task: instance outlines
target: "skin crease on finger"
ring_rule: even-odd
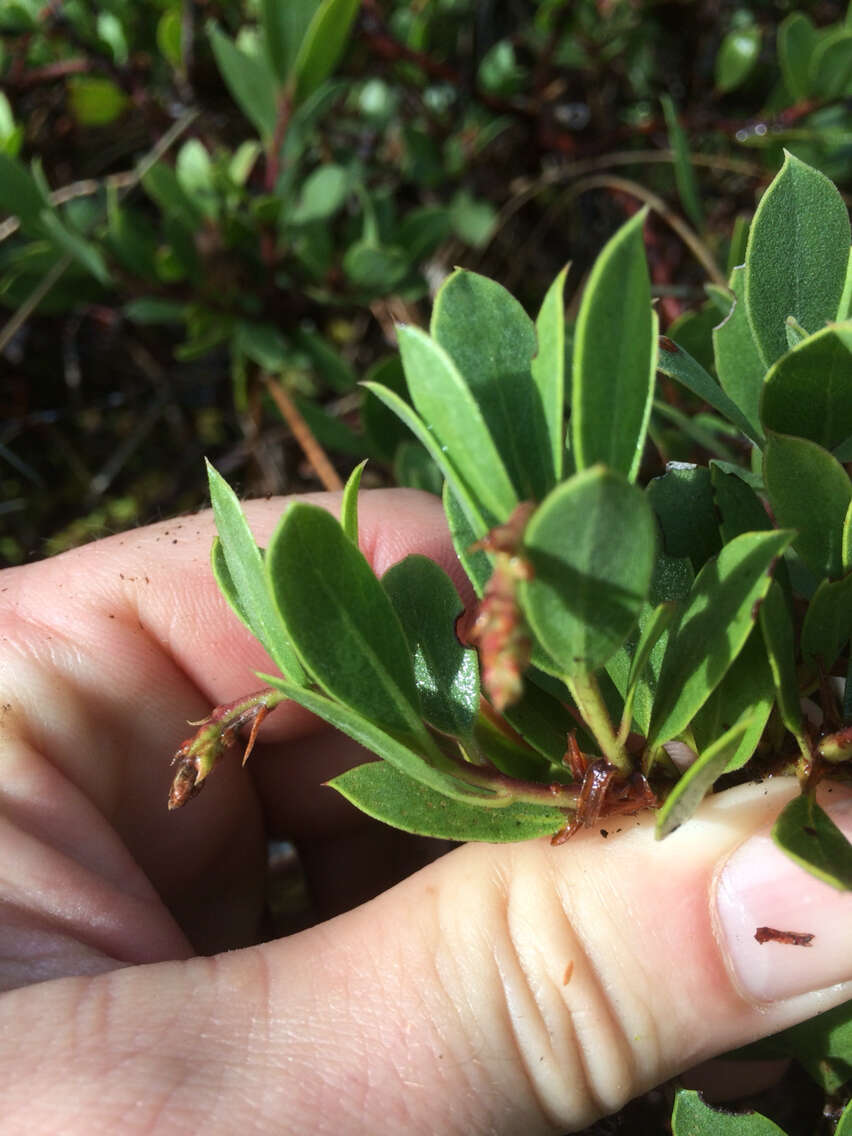
[[[231,617],[209,576],[210,519],[202,515],[120,538],[1,576],[0,704],[10,707],[0,722],[0,885],[5,906],[0,956],[6,986],[67,974],[76,976],[11,991],[0,998],[0,1108],[5,1132],[20,1132],[381,1131],[403,1122],[411,1132],[558,1132],[581,1127],[682,1068],[815,1013],[813,998],[768,1005],[750,1003],[734,987],[716,939],[710,911],[718,861],[780,809],[795,787],[781,781],[731,791],[708,800],[696,818],[661,844],[652,840],[652,817],[627,818],[606,842],[585,831],[561,849],[540,840],[502,848],[474,844],[457,850],[364,906],[290,939],[196,960],[181,929],[213,935],[216,925],[239,923],[249,942],[260,904],[264,825],[286,827],[286,738],[310,761],[309,718],[286,707],[265,726],[269,749],[254,782],[226,763],[177,825],[164,809],[164,756],[175,747],[185,718],[246,690],[251,670],[268,664]],[[378,572],[409,550],[452,561],[439,505],[417,495],[366,494],[361,512],[365,543]],[[282,504],[257,502],[248,511],[261,544],[268,538]],[[328,809],[316,811],[317,835],[336,831],[339,802],[326,790]],[[820,1010],[850,997],[849,983],[818,995]],[[392,541],[382,537],[392,499],[395,525]]]

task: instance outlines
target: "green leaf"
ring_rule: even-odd
[[[764,597],[771,581],[768,572],[772,562],[790,542],[792,533],[774,531],[766,533],[747,533],[736,538],[724,547],[716,558],[705,565],[695,580],[677,625],[672,633],[660,675],[648,740],[649,747],[665,742],[683,732],[718,684],[743,647],[757,616],[757,606]]]
[[[788,856],[810,873],[830,885],[842,891],[852,890],[852,845],[827,814],[810,795],[801,794],[788,803],[777,819],[772,830],[772,839]]]
[[[782,434],[771,434],[764,455],[764,478],[769,499],[778,525],[799,530],[794,546],[817,577],[839,577],[842,573],[842,537],[844,521],[852,499],[852,484],[842,465],[829,453],[814,442]]]
[[[344,205],[349,189],[351,180],[349,171],[343,166],[332,164],[320,166],[305,179],[298,204],[289,214],[285,214],[283,219],[288,223],[299,224],[328,220]]]
[[[418,783],[384,762],[363,764],[327,782],[366,814],[404,831],[455,841],[514,842],[549,835],[559,830],[565,824],[566,816],[557,809],[516,802],[500,809],[487,809],[455,801]]]
[[[541,307],[535,324],[538,349],[531,363],[532,376],[538,390],[551,444],[554,477],[557,482],[562,479],[565,444],[564,406],[565,396],[565,337],[564,284],[570,265],[566,265],[557,276],[549,288]]]
[[[188,140],[179,150],[175,165],[175,171],[179,184],[189,196],[195,206],[205,217],[214,218],[218,216],[220,205],[216,184],[213,164],[206,148],[198,139],[193,138]]]
[[[850,245],[850,225],[847,208],[836,188],[826,176],[786,152],[783,167],[761,199],[750,230],[745,269],[745,299],[748,318],[758,349],[767,367],[787,351],[785,320],[791,315],[811,334],[835,318],[844,284]]]
[[[735,472],[728,472],[712,461],[710,472],[714,504],[720,518],[719,529],[724,543],[728,543],[735,537],[745,532],[769,530],[772,526],[770,519],[760,499],[752,488]]]
[[[810,69],[810,60],[818,39],[818,32],[810,18],[802,12],[793,12],[786,17],[779,27],[777,35],[777,51],[784,83],[794,102],[805,99],[811,92],[809,73]]]
[[[410,262],[414,263],[422,261],[432,254],[450,235],[451,229],[449,213],[447,209],[437,206],[425,206],[410,210],[401,221],[394,234],[394,242],[405,249]]]
[[[535,681],[526,681],[520,700],[503,709],[502,716],[523,739],[530,746],[553,765],[562,769],[566,746],[566,740],[570,731],[577,728],[577,723],[563,703],[536,685]]]
[[[345,534],[357,548],[359,539],[358,512],[358,494],[363,471],[368,459],[365,459],[355,467],[349,477],[344,488],[341,503],[341,512],[340,523]]]
[[[643,623],[641,613],[639,619],[640,634],[631,658],[624,693],[623,721],[632,722],[635,698],[639,684],[650,661],[655,648],[667,631],[678,610],[677,604],[665,602],[655,607]]]
[[[486,248],[492,236],[497,222],[497,213],[489,201],[473,198],[466,189],[460,189],[454,196],[450,205],[450,219],[455,235],[466,244],[477,249]]]
[[[783,724],[798,739],[803,739],[802,728],[802,716],[798,680],[796,670],[795,645],[792,621],[783,592],[777,581],[773,581],[759,610],[759,620],[773,676],[779,710]]]
[[[847,269],[844,287],[838,307],[837,320],[840,322],[846,321],[852,318],[852,248],[850,248],[849,258],[847,264]]]
[[[392,291],[404,278],[409,270],[409,259],[404,249],[393,245],[379,245],[370,240],[359,239],[347,248],[343,258],[343,269],[350,281],[357,286],[373,293],[383,295]]]
[[[852,28],[836,27],[819,38],[811,56],[809,74],[811,89],[816,96],[828,100],[843,98],[852,94]]]
[[[233,99],[245,115],[255,126],[262,137],[267,140],[273,137],[277,121],[278,89],[275,76],[266,61],[258,55],[252,55],[239,48],[213,21],[208,26],[208,33],[215,60],[224,81]]]
[[[679,122],[675,105],[671,97],[664,94],[661,99],[670,145],[674,155],[674,168],[676,184],[681,203],[687,216],[695,227],[700,231],[704,226],[704,218],[694,169],[691,162],[688,140],[684,131]]]
[[[851,501],[845,517],[843,525],[841,543],[841,558],[844,571],[852,570],[852,501]]]
[[[235,326],[232,344],[233,350],[253,361],[264,370],[274,374],[283,370],[287,364],[289,355],[288,346],[282,335],[274,325],[240,320]]]
[[[718,90],[723,93],[730,92],[742,84],[752,71],[759,56],[762,36],[760,28],[752,23],[742,27],[735,28],[728,32],[723,39],[715,60],[715,82]]]
[[[712,332],[716,371],[722,388],[743,414],[750,427],[750,436],[757,440],[762,437],[759,412],[760,398],[765,372],[763,360],[754,339],[748,319],[744,299],[744,265],[734,267],[730,277],[730,286],[734,296],[734,301],[726,318]]]
[[[739,1059],[770,1059],[795,1057],[827,1094],[834,1094],[847,1083],[852,1075],[852,1001],[848,1001],[798,1025],[739,1049],[727,1056]]]
[[[444,483],[443,475],[427,450],[414,440],[401,442],[396,451],[393,464],[393,480],[400,487],[418,489],[440,497]]]
[[[649,482],[646,493],[662,530],[664,551],[668,556],[676,558],[689,557],[695,571],[699,571],[706,561],[720,550],[721,545],[715,514],[710,472],[706,468],[682,463],[669,463],[665,474]]]
[[[766,376],[761,403],[761,420],[767,430],[809,439],[830,451],[852,433],[852,320],[826,327],[799,343],[774,363]]]
[[[305,681],[304,671],[287,639],[286,632],[267,588],[262,559],[234,492],[208,461],[207,469],[212,507],[219,536],[220,552],[214,551],[214,574],[221,583],[226,599],[264,647],[277,666],[297,684]]]
[[[667,376],[674,379],[716,410],[759,445],[763,442],[762,434],[740,408],[698,362],[681,347],[664,338],[661,342],[657,364],[657,369]]]
[[[128,96],[111,80],[102,76],[73,76],[68,81],[69,105],[72,115],[81,126],[98,127],[111,124],[122,114],[129,104]]]
[[[317,506],[296,502],[289,505],[270,542],[265,561],[270,587],[293,645],[305,667],[329,695],[384,730],[421,746],[427,737],[421,718],[412,662],[405,635],[389,599],[364,556],[348,538],[335,518]]]
[[[191,196],[185,191],[173,169],[162,162],[157,162],[147,170],[142,179],[142,186],[145,191],[167,216],[175,217],[194,233],[203,223],[203,216],[198,206]]]
[[[477,651],[462,647],[455,634],[455,623],[462,610],[460,598],[450,579],[438,565],[424,556],[410,555],[389,569],[382,578],[382,584],[403,627],[414,662],[414,675],[424,719],[441,732],[464,739],[470,734],[480,704]]]
[[[655,557],[654,519],[643,494],[613,470],[598,466],[583,471],[556,488],[535,512],[524,533],[524,551],[533,566],[534,577],[519,584],[519,600],[535,637],[560,667],[560,677],[583,674],[600,666],[616,651],[630,633],[649,590]]]
[[[733,1114],[716,1110],[705,1104],[697,1091],[681,1089],[677,1091],[672,1118],[672,1136],[786,1136],[783,1130],[760,1113]]]
[[[156,32],[156,41],[161,55],[172,68],[179,68],[183,66],[182,20],[180,11],[174,7],[163,12],[157,23]]]
[[[398,771],[451,800],[475,803],[480,808],[502,808],[510,803],[510,798],[497,796],[489,791],[464,782],[451,774],[452,764],[436,748],[427,734],[424,739],[429,745],[429,761],[425,760],[420,747],[408,745],[353,709],[306,687],[297,686],[280,677],[258,673],[258,677],[306,709],[381,757]],[[444,764],[442,769],[429,762],[433,759]]]
[[[282,82],[289,77],[310,24],[319,6],[319,0],[261,0],[260,8],[267,52],[275,75]]]
[[[69,255],[89,272],[103,285],[108,285],[111,281],[111,276],[100,249],[91,241],[62,222],[56,213],[49,209],[45,209],[40,216],[42,227],[54,244],[63,252]]]
[[[445,481],[442,495],[445,514],[456,553],[472,584],[477,595],[481,598],[492,573],[492,563],[487,553],[481,549],[471,551],[472,546],[484,533],[473,528],[462,505],[449,481]]]
[[[801,643],[803,658],[820,662],[824,671],[828,675],[834,662],[852,634],[852,571],[838,581],[822,580],[808,606],[802,627]]]
[[[217,536],[214,540],[211,550],[211,566],[216,583],[231,608],[248,630],[255,634],[251,619],[243,604],[238,590],[229,571],[221,538]]]
[[[399,346],[409,390],[416,409],[449,457],[473,495],[489,513],[502,520],[507,518],[519,501],[477,401],[447,351],[420,329],[402,326],[398,330]],[[479,344],[479,338],[475,336],[472,343]]]
[[[313,17],[302,41],[292,69],[297,84],[296,89],[297,101],[302,102],[318,88],[335,69],[345,49],[352,25],[360,5],[360,0],[322,0]]]
[[[719,684],[692,720],[690,729],[701,754],[725,732],[739,723],[744,723],[743,733],[730,755],[723,771],[730,773],[744,766],[752,757],[762,736],[775,701],[775,689],[772,670],[767,657],[767,649],[759,628],[754,627],[748,637],[744,646]]]
[[[316,375],[336,392],[345,393],[353,389],[357,382],[357,376],[349,362],[335,349],[323,335],[309,327],[302,326],[293,331],[293,340],[309,357]]]
[[[617,231],[595,261],[583,297],[575,329],[572,384],[572,450],[578,471],[601,461],[634,480],[641,460],[653,395],[656,360],[656,317],[651,307],[650,284],[642,234],[647,210],[642,210]]]
[[[480,506],[434,434],[429,430],[418,415],[397,393],[378,383],[363,381],[362,385],[400,418],[427,450],[440,469],[461,505],[467,519],[476,533],[475,539],[480,539],[496,522],[496,515],[485,518]]]
[[[518,302],[497,282],[471,272],[457,269],[442,285],[434,304],[430,328],[433,339],[446,352],[471,395],[502,459],[519,499],[541,500],[555,483],[551,437],[540,392],[531,377],[531,362],[537,348],[534,325]],[[413,399],[428,423],[437,421],[421,408],[408,376]],[[461,456],[452,445],[449,451],[461,469]],[[443,415],[456,413],[450,403]]]
[[[19,218],[23,231],[35,235],[41,235],[40,219],[44,210],[49,206],[48,199],[22,162],[7,153],[0,151],[0,212],[8,213]]]
[[[852,1101],[851,1099],[844,1109],[841,1115],[833,1136],[852,1136]]]
[[[664,803],[657,811],[656,829],[655,834],[658,840],[666,837],[692,816],[716,780],[723,774],[738,748],[744,735],[751,725],[751,719],[747,718],[738,722],[710,744],[681,777],[669,793]]]

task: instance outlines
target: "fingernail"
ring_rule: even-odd
[[[773,843],[768,829],[749,838],[732,853],[718,876],[716,886],[716,913],[719,935],[729,968],[742,994],[756,1001],[773,1002],[818,990],[852,979],[852,892],[842,892],[812,876],[781,852]],[[820,802],[847,837],[852,837],[852,796],[841,790],[820,797]],[[803,946],[762,934],[763,943],[754,938],[760,927],[812,938]]]

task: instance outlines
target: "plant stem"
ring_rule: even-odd
[[[324,450],[313,434],[304,418],[282,384],[264,373],[262,380],[310,464],[326,490],[331,491],[339,491],[343,489],[343,483]]]
[[[572,678],[564,679],[586,724],[593,734],[599,745],[604,756],[622,775],[627,776],[633,771],[633,765],[615,731],[595,677],[591,672]]]

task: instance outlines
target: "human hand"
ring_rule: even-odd
[[[265,724],[246,772],[226,761],[198,800],[179,813],[167,813],[168,755],[186,731],[184,722],[251,688],[253,671],[270,665],[220,597],[208,569],[212,519],[206,513],[127,534],[0,576],[0,855],[3,916],[0,928],[0,1111],[5,1133],[310,1132],[536,1133],[576,1130],[685,1068],[852,998],[852,899],[807,876],[772,846],[767,826],[796,789],[788,779],[745,786],[712,797],[689,824],[659,844],[647,813],[610,824],[608,838],[584,830],[558,849],[543,840],[508,846],[470,845],[459,848],[355,909],[286,939],[255,945],[263,913],[266,841],[283,835],[298,845],[318,911],[331,915],[379,891],[421,855],[422,843],[375,825],[319,783],[365,758],[364,750],[287,704]],[[437,501],[408,491],[377,491],[360,497],[361,546],[379,573],[411,551],[433,556],[462,584]],[[815,934],[808,949],[754,941],[754,929],[762,924]],[[852,832],[852,792],[827,785],[820,800],[846,832]],[[247,518],[263,544],[282,510],[275,501],[248,503]]]

